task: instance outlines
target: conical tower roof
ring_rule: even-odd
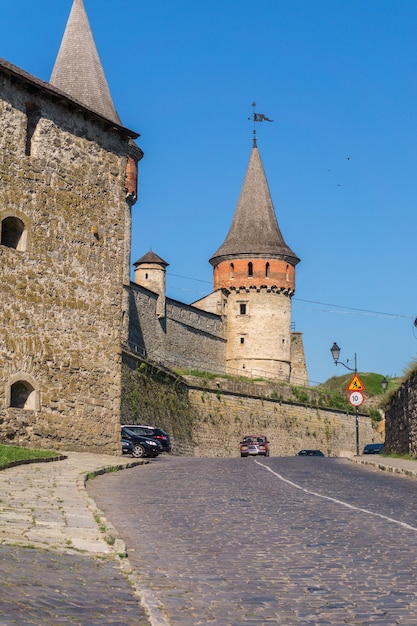
[[[170,264],[165,261],[159,256],[151,250],[150,250],[133,264],[136,267],[144,263],[148,263],[159,264],[165,266],[165,267],[169,265]]]
[[[87,15],[84,7],[83,0],[74,0],[72,8],[51,77],[50,84],[62,91],[85,106],[117,124],[121,124],[119,117],[115,109],[94,40]]]
[[[284,260],[295,266],[300,260],[285,242],[279,228],[267,181],[258,149],[254,143],[243,184],[230,229],[224,242],[209,261],[215,267],[222,261],[234,258],[272,258]]]

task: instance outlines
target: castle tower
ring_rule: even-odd
[[[169,264],[151,250],[134,263],[135,271],[135,283],[153,292],[158,294],[158,298],[156,308],[156,313],[158,318],[165,318],[166,286],[166,268]]]
[[[255,139],[246,174],[231,226],[224,242],[209,261],[214,267],[214,290],[228,294],[226,310],[227,328],[226,369],[229,373],[257,377],[266,377],[290,381],[292,372],[291,354],[292,350],[291,315],[291,299],[295,290],[295,267],[300,260],[285,242],[278,225],[267,181]]]
[[[0,59],[0,110],[0,179],[0,278],[2,285],[0,316],[4,323],[0,337],[0,441],[22,445],[120,454],[120,433],[122,378],[122,357],[130,284],[130,231],[133,182],[129,164],[133,144],[138,158],[143,154],[134,142],[138,134],[122,126],[113,105],[85,12],[82,0],[74,1],[50,83],[45,82]]]
[[[84,5],[82,0],[74,0],[61,44],[50,79],[50,84],[62,91],[108,120],[113,121],[120,126],[121,122],[114,105],[104,71],[99,56]],[[138,186],[138,163],[143,156],[143,152],[132,139],[130,142],[125,181],[126,197],[131,206],[136,202]]]

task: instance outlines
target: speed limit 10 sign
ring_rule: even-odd
[[[364,398],[363,394],[359,391],[354,391],[349,394],[349,401],[351,405],[355,406],[359,406],[363,403],[364,399]]]

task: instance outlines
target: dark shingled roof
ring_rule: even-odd
[[[84,5],[82,0],[74,0],[72,8],[53,70],[50,81],[52,85],[101,115],[117,124],[121,124],[120,119],[115,109],[107,82],[96,47]]]
[[[56,101],[66,103],[73,108],[74,106],[95,118],[100,120],[106,124],[106,126],[110,126],[121,132],[122,134],[132,138],[137,138],[139,134],[122,126],[120,123],[111,122],[108,118],[93,110],[68,94],[46,82],[34,76],[5,60],[0,58],[0,73],[12,77],[14,81],[25,84]]]
[[[246,174],[234,215],[232,224],[224,242],[209,261],[214,267],[224,260],[236,258],[257,258],[255,257],[282,259],[295,266],[300,260],[285,242],[279,228],[267,181],[258,149],[255,145],[252,150]]]
[[[169,264],[151,250],[148,252],[133,264],[136,267],[141,264],[144,263],[152,263],[159,264],[164,266],[168,266]]]

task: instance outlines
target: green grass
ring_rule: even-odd
[[[358,376],[365,388],[364,393],[373,396],[383,395],[384,391],[382,390],[381,383],[384,377],[383,375],[375,373],[368,373],[358,372]],[[344,392],[349,384],[354,375],[353,371],[352,373],[347,373],[340,376],[334,376],[318,387],[328,389],[335,391]],[[396,379],[386,376],[386,380],[388,381],[388,385],[387,392],[396,389],[400,383],[400,379]]]
[[[39,450],[23,448],[17,446],[1,445],[0,443],[0,469],[15,461],[22,461],[35,459],[56,457],[58,452],[47,450]]]
[[[383,456],[387,458],[395,458],[400,459],[413,461],[417,461],[417,458],[414,456],[407,454],[402,454],[394,453],[386,454],[384,453],[380,456]]]

